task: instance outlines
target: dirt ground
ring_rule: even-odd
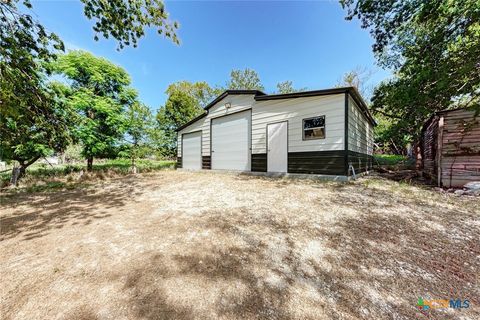
[[[1,319],[369,319],[480,319],[480,198],[460,197],[373,177],[363,178],[353,183],[341,183],[278,179],[228,174],[165,171],[160,173],[131,176],[98,182],[92,186],[53,192],[24,193],[2,196],[0,206],[0,237]],[[419,297],[426,299],[468,299],[470,308],[420,311],[415,307]]]

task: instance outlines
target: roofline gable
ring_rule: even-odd
[[[239,90],[229,89],[227,90],[226,90],[212,101],[204,107],[205,112],[201,114],[193,119],[189,121],[175,130],[177,132],[182,130],[197,121],[204,117],[208,114],[208,110],[218,103],[219,102],[226,97],[230,95],[250,95],[259,96],[266,95],[265,93],[259,90]]]
[[[208,110],[212,107],[217,103],[229,95],[249,95],[260,96],[267,95],[263,92],[258,90],[236,90],[230,89],[225,91],[206,106],[203,109]]]

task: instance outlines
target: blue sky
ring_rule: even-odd
[[[348,21],[344,19],[345,13],[337,1],[297,2],[234,2],[166,1],[166,8],[172,19],[180,22],[179,37],[182,42],[179,46],[149,30],[137,48],[126,48],[119,52],[114,41],[101,39],[97,42],[93,40],[92,22],[83,16],[83,8],[80,1],[44,1],[33,1],[34,11],[38,19],[50,30],[58,34],[70,49],[83,49],[104,57],[126,69],[132,78],[132,86],[138,90],[140,99],[156,111],[166,100],[165,90],[169,84],[179,80],[206,81],[211,85],[225,85],[232,69],[252,68],[258,72],[267,92],[274,92],[279,81],[292,80],[295,87],[306,87],[312,90],[333,87],[343,74],[359,66],[373,71],[369,85],[374,86],[390,74],[376,66],[371,47],[373,41],[367,30],[361,29],[358,21]]]

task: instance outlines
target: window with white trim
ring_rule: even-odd
[[[325,116],[317,116],[319,117],[315,117],[304,119],[303,120],[303,140],[325,139]]]

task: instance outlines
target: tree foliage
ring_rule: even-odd
[[[34,116],[41,113],[46,116],[49,109],[49,100],[51,96],[46,90],[44,74],[45,70],[42,61],[50,61],[56,58],[56,50],[63,50],[63,44],[55,34],[47,32],[45,28],[29,15],[19,12],[15,1],[0,2],[0,103],[2,116],[22,113],[26,116]],[[29,1],[23,1],[24,5],[30,9],[31,5]],[[18,109],[24,105],[30,105],[27,109]]]
[[[227,89],[248,90],[259,90],[263,92],[264,88],[256,71],[252,69],[247,68],[243,70],[232,70],[230,76],[230,80],[227,84]]]
[[[340,80],[337,83],[336,87],[355,87],[365,100],[368,101],[370,100],[372,93],[372,87],[368,86],[368,83],[374,72],[363,67],[357,67],[352,70],[344,74]]]
[[[84,4],[84,12],[86,17],[94,20],[95,40],[99,40],[98,35],[99,34],[106,38],[112,37],[117,40],[120,49],[130,45],[137,47],[138,40],[145,35],[145,28],[150,27],[155,27],[158,33],[172,40],[175,44],[180,44],[176,32],[179,26],[177,21],[173,22],[169,20],[163,1],[157,0],[81,0]]]
[[[34,18],[31,12],[32,6],[30,0],[21,1],[27,12],[21,12],[17,5],[20,1],[16,0],[0,1],[0,95],[1,111],[4,117],[6,113],[19,112],[15,107],[28,99],[31,106],[30,114],[35,115],[39,113],[47,114],[47,110],[41,111],[47,99],[42,82],[45,71],[42,63],[54,60],[59,51],[64,51],[64,44],[57,35],[46,30],[44,26]],[[94,30],[97,41],[99,33],[106,38],[112,37],[117,40],[119,48],[130,45],[137,46],[138,39],[144,36],[146,27],[156,27],[158,32],[176,43],[180,42],[176,34],[178,23],[169,21],[163,2],[158,0],[136,0],[132,1],[120,0],[107,1],[103,0],[83,0],[85,16],[95,21]]]
[[[125,116],[125,124],[126,132],[125,136],[126,148],[118,155],[125,156],[131,159],[132,171],[136,174],[136,159],[144,156],[152,150],[152,143],[151,138],[154,128],[154,122],[152,114],[149,108],[144,104],[136,101],[127,107],[127,110]]]
[[[478,0],[455,1],[451,0],[434,0],[430,1],[412,0],[371,1],[363,0],[341,0],[342,5],[348,9],[347,19],[357,18],[361,20],[362,27],[370,29],[375,41],[373,50],[381,66],[391,68],[395,73],[395,78],[384,82],[376,88],[372,99],[374,112],[387,117],[392,121],[392,134],[396,133],[397,140],[401,141],[409,137],[415,140],[423,123],[433,112],[459,106],[480,109],[479,103],[480,87],[480,6]]]
[[[52,152],[63,150],[69,139],[67,127],[68,110],[63,107],[57,98],[56,85],[49,86],[46,81],[46,74],[43,61],[53,61],[57,50],[63,50],[63,44],[55,34],[47,32],[44,27],[30,16],[19,12],[15,1],[0,2],[0,159],[9,161],[13,160],[18,161],[20,167],[15,169],[11,176],[14,184],[24,174],[27,167],[39,158]],[[28,8],[32,6],[29,1],[23,1],[24,6]]]
[[[295,89],[293,86],[293,82],[291,81],[284,81],[282,82],[277,83],[276,88],[277,86],[277,93],[282,94],[283,94],[306,91],[307,89],[308,88],[303,88]]]
[[[94,157],[102,157],[117,145],[125,132],[126,126],[124,113],[126,108],[135,102],[136,92],[128,87],[130,83],[129,75],[120,67],[113,64],[107,60],[83,51],[72,51],[60,57],[51,67],[54,71],[65,76],[70,83],[66,96],[68,105],[75,109],[78,114],[78,118],[74,129],[75,135],[81,143],[83,148],[82,153],[87,159],[88,169],[91,171]]]
[[[199,82],[180,81],[169,85],[166,91],[166,93],[170,96],[176,92],[182,92],[188,95],[195,100],[195,103],[199,106],[203,108],[215,98],[223,92],[223,88],[214,88],[210,86],[207,82],[203,81]]]
[[[164,156],[173,157],[175,156],[177,138],[176,129],[194,118],[204,112],[195,99],[187,93],[182,91],[174,91],[169,96],[167,101],[164,106],[159,109],[156,117],[159,130],[161,134],[161,140],[158,142]]]
[[[46,30],[44,26],[34,18],[31,12],[32,6],[29,0],[9,0],[0,2],[0,159],[9,161],[16,160],[21,165],[12,175],[14,182],[24,174],[26,168],[37,159],[49,153],[63,151],[70,140],[70,120],[76,120],[65,103],[65,94],[69,94],[69,103],[80,109],[91,103],[98,109],[97,116],[105,118],[106,123],[82,122],[81,126],[100,129],[115,128],[115,113],[106,112],[113,101],[116,108],[116,102],[125,99],[132,99],[127,94],[118,92],[112,96],[98,94],[92,88],[80,89],[84,75],[74,74],[74,69],[67,70],[74,81],[71,89],[57,83],[48,84],[47,79],[50,70],[46,67],[54,62],[58,53],[64,51],[64,44],[57,35]],[[129,45],[136,46],[138,39],[142,37],[147,27],[156,27],[158,32],[176,43],[180,42],[176,35],[177,23],[169,21],[162,2],[157,0],[122,1],[82,0],[85,5],[84,12],[88,18],[95,20],[95,39],[98,40],[98,33],[107,38],[111,36],[118,42],[120,48]],[[115,93],[119,83],[112,82],[103,84],[105,89]],[[25,13],[19,10],[18,3],[23,4]],[[87,76],[94,80],[100,72]],[[105,144],[111,144],[108,138]],[[80,134],[85,131],[79,130]]]
[[[54,152],[59,152],[64,150],[71,141],[70,129],[72,118],[72,112],[63,102],[61,98],[61,89],[54,83],[48,86],[42,83],[42,97],[44,104],[40,105],[29,105],[30,100],[20,101],[16,107],[15,112],[5,113],[0,113],[0,159],[10,161],[18,161],[19,167],[15,167],[12,173],[12,184],[16,185],[17,181],[24,175],[27,168],[37,160]],[[39,108],[34,112],[30,111],[33,108]]]

